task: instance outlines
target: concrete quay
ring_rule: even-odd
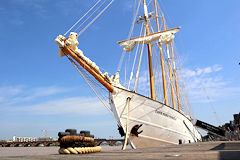
[[[198,159],[207,160],[240,160],[240,142],[234,141],[220,141],[218,142],[205,142],[188,144],[178,145],[164,146],[153,148],[138,149],[134,150],[132,149],[128,149],[124,151],[120,150],[119,151],[120,147],[116,148],[112,150],[106,149],[103,148],[103,151],[99,153],[84,154],[76,155],[61,155],[57,153],[57,147],[35,147],[36,150],[39,150],[39,152],[35,151],[35,154],[20,154],[18,156],[16,152],[11,155],[9,153],[4,155],[4,148],[0,148],[0,159],[3,160],[43,160],[41,159],[48,160],[77,160],[75,159],[87,160],[91,159],[92,160],[121,160],[125,159],[127,160],[132,159],[130,160],[149,159],[162,159],[185,160],[200,160]],[[20,147],[23,149],[27,149],[29,147]],[[45,154],[43,151],[44,149],[48,151]]]

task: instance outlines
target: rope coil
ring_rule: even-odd
[[[97,147],[77,147],[71,148],[73,147],[64,148],[60,148],[59,151],[60,154],[85,154],[97,152],[101,152],[101,149],[103,149],[99,146],[95,146]]]

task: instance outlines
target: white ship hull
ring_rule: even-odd
[[[133,148],[157,147],[158,146],[172,144],[186,143],[190,143],[194,142],[201,141],[201,136],[199,132],[191,122],[184,114],[177,111],[159,102],[127,90],[115,87],[114,88],[115,93],[110,93],[110,102],[111,108],[115,116],[121,124],[125,133],[126,133],[126,128],[128,113],[129,113],[129,133],[133,127],[133,126],[143,124],[139,129],[139,131],[143,130],[144,131],[137,136],[130,134],[129,136],[130,142]],[[128,107],[127,99],[129,96],[131,99],[129,105],[129,111],[127,113]]]

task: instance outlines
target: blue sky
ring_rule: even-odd
[[[98,137],[118,137],[116,122],[98,100],[82,78],[68,61],[67,59],[58,57],[58,50],[54,40],[59,34],[63,34],[83,15],[95,4],[97,0],[24,0],[0,0],[0,27],[1,31],[0,42],[1,46],[0,73],[0,139],[10,139],[14,136],[32,136],[36,137],[43,136],[42,129],[47,129],[49,136],[56,137],[58,131],[62,131],[68,128],[85,129],[90,130]],[[233,118],[232,114],[240,112],[240,88],[239,84],[240,78],[239,53],[240,19],[239,0],[203,0],[199,1],[183,0],[161,0],[161,4],[170,28],[181,26],[181,30],[176,37],[176,45],[181,59],[183,75],[185,77],[193,113],[196,118],[215,124],[219,123],[214,113],[215,110],[222,124]],[[110,73],[115,74],[122,50],[116,42],[127,38],[131,23],[132,11],[134,0],[116,0],[108,10],[79,37],[79,48],[102,68]],[[211,102],[206,97],[206,92]]]

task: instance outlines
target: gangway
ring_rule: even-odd
[[[215,135],[220,136],[225,138],[225,132],[224,130],[220,128],[207,123],[199,120],[195,120],[195,124],[194,125],[202,129],[211,133]]]

